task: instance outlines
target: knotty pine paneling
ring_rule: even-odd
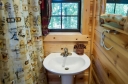
[[[99,19],[100,15],[101,14],[105,13],[106,0],[96,0],[96,3],[95,3],[94,4],[94,0],[91,0],[90,12],[91,10],[89,25],[90,25],[90,36],[92,32],[91,31],[93,31],[95,32],[94,36],[93,47],[92,61],[91,80],[90,84],[128,84],[127,82],[128,78],[128,66],[127,68],[128,60],[128,35],[122,34],[114,34],[114,32],[107,34],[109,33],[105,33],[105,40],[104,40],[107,47],[109,47],[114,46],[112,47],[114,48],[109,51],[106,50],[102,47],[100,45],[101,34],[104,29],[109,29],[107,28],[101,27],[99,23]],[[96,17],[92,17],[94,13],[92,12],[94,9],[94,5],[96,4]],[[96,31],[92,30],[91,25],[93,25],[93,22],[95,18],[95,30]]]
[[[66,47],[66,49],[67,47],[69,52],[73,52],[74,50],[74,45],[78,43],[84,43],[82,44],[86,45],[86,49],[84,49],[85,53],[89,56],[90,48],[90,42],[44,42],[44,48],[45,56],[46,56],[51,53],[54,52],[60,52],[60,53],[64,51],[63,49]]]
[[[81,14],[81,33],[84,35],[89,35],[89,26],[90,28],[89,23],[89,19],[91,12],[90,13],[90,8],[91,0],[80,0],[82,1],[81,5],[82,3],[81,11],[82,9]]]
[[[61,79],[59,75],[51,73],[52,72],[47,71],[47,77],[49,84],[61,84]]]
[[[106,38],[107,37],[115,43],[121,47],[128,51],[128,35],[122,34],[123,33],[116,34],[115,35],[113,31],[112,33],[107,34],[109,33],[105,33]],[[95,30],[97,30],[100,34],[104,29],[108,29],[100,26],[98,27],[96,27]]]
[[[122,73],[126,74],[123,72],[128,72],[128,68],[123,66],[124,65],[128,64],[128,54],[127,50],[126,50],[115,43],[108,38],[106,36],[105,42],[106,40],[105,44],[110,47],[111,46],[113,46],[113,49],[109,51],[107,51],[103,48],[99,46],[101,45],[97,45],[101,48],[102,52],[104,52],[104,54],[106,54],[108,59],[118,68],[123,70],[120,71],[124,70],[123,71]],[[100,41],[100,36],[98,32],[94,32],[98,34],[96,34],[97,37],[96,38],[98,44]]]
[[[94,47],[95,45],[94,50],[94,57],[98,56],[96,57],[99,59],[101,56],[104,57],[104,62],[99,62],[100,65],[101,66],[103,66],[104,64],[105,67],[106,68],[101,70],[105,71],[108,76],[109,80],[104,76],[104,79],[103,79],[105,83],[106,84],[108,84],[108,83],[105,82],[110,82],[109,84],[123,84],[127,84],[128,76],[126,75],[128,75],[127,71],[128,73],[128,68],[126,67],[128,63],[128,53],[126,48],[125,47],[126,43],[127,44],[128,41],[125,37],[125,39],[120,37],[123,37],[121,36],[127,37],[126,35],[122,34],[118,34],[116,35],[112,33],[108,34],[109,33],[104,34],[106,35],[105,42],[105,43],[107,47],[114,46],[112,47],[114,48],[109,51],[105,50],[104,48],[100,46],[100,36],[102,28],[99,27],[99,28],[95,30],[95,36]],[[96,61],[97,59],[95,58],[94,60],[95,64],[99,63],[98,62],[99,61]],[[102,72],[98,72],[97,76],[98,75],[100,76],[101,73],[103,74],[103,72]],[[99,68],[94,68],[95,71],[99,71],[97,69]],[[108,75],[106,71],[109,71],[109,75]],[[98,53],[100,55],[97,55]],[[95,66],[98,67],[98,66],[99,65]],[[102,61],[101,59],[100,61]],[[111,65],[111,69],[110,67]],[[111,77],[110,75],[111,73]]]
[[[97,75],[96,70],[95,72],[94,69],[91,70],[92,74],[91,75],[93,76],[91,76],[93,80],[95,83],[96,84],[100,84],[100,82],[102,82]],[[103,82],[102,84],[104,84]],[[92,58],[92,60],[93,60],[93,59]],[[92,65],[93,65],[93,64],[92,63]]]
[[[77,75],[75,75],[74,84],[88,84],[88,80],[90,80],[88,78],[89,74],[88,76],[89,72],[89,69],[85,70],[84,72],[80,73]]]
[[[124,82],[120,75],[121,75],[120,71],[116,69],[116,68],[107,58],[106,60],[106,55],[105,57],[104,53],[101,52],[100,49],[98,49],[97,45],[93,44],[95,45],[94,48],[95,62],[96,67],[101,67],[97,69],[101,70],[100,71],[97,75],[101,74],[101,76],[104,82],[104,84],[127,84],[126,80],[125,82]]]
[[[89,36],[87,35],[48,35],[43,38],[45,42],[48,41],[53,41],[51,42],[56,41],[54,42],[59,41],[60,41],[63,42],[61,41],[68,42],[73,42],[71,41],[75,42],[73,41],[78,42],[82,42],[80,41],[84,42],[89,41]]]

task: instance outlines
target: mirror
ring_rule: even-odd
[[[128,33],[128,1],[124,0],[107,0],[106,3],[105,8],[106,6],[105,13],[103,14],[101,14],[100,19],[100,25],[107,28],[113,29],[119,32],[126,34]]]

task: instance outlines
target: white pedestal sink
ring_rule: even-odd
[[[64,57],[59,54],[61,53],[52,53],[45,58],[43,64],[46,69],[51,72],[56,74],[61,75],[61,84],[73,84],[74,75],[75,75],[87,69],[90,65],[90,60],[88,56],[84,54],[85,55],[80,55],[80,56],[73,52],[72,51],[72,55],[70,56]]]

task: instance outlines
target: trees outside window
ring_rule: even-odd
[[[56,31],[63,32],[75,32],[80,31],[80,20],[81,14],[80,16],[81,12],[81,1],[79,0],[53,0],[52,3],[52,14],[49,26],[50,31],[53,31],[58,32]]]
[[[126,0],[107,0],[106,9],[106,13],[109,14],[107,13],[112,14],[120,14],[124,16],[126,16],[126,15],[128,8],[128,1]]]

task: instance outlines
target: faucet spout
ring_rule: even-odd
[[[62,67],[65,67],[66,59],[68,57],[64,57],[62,65]]]
[[[64,48],[64,52],[67,53],[68,51],[68,49],[66,48]]]
[[[63,52],[60,54],[64,57],[66,57],[73,54],[71,53],[69,53],[67,48],[64,48],[64,52]]]

